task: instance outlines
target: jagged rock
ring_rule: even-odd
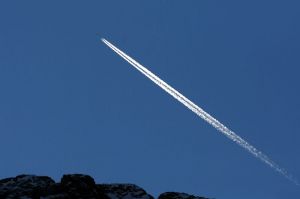
[[[151,195],[147,194],[145,190],[133,184],[104,184],[98,186],[100,190],[101,190],[111,199],[154,199]]]
[[[63,175],[60,183],[56,183],[50,178],[46,176],[24,175],[20,175],[14,178],[8,178],[0,180],[0,199],[155,199],[143,189],[133,184],[96,184],[93,178],[87,175],[77,174]],[[167,193],[161,194],[158,199],[205,199],[207,198],[193,196],[184,193],[168,192]]]
[[[97,188],[93,178],[90,177],[90,176],[78,174],[74,174],[72,175],[64,175],[61,180],[61,186],[63,189],[70,197],[75,198],[99,198]]]
[[[166,192],[162,194],[157,198],[160,199],[209,199],[207,198],[201,197],[190,195],[185,193],[173,192]]]
[[[39,198],[39,195],[43,194],[47,189],[49,187],[55,183],[51,178],[45,176],[25,175],[20,175],[14,178],[8,178],[0,180],[0,198],[8,198],[6,199],[13,198],[19,198],[23,195],[23,198],[29,197],[27,198]]]

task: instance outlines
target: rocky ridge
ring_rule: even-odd
[[[79,174],[71,174],[62,176],[61,182],[57,183],[49,177],[45,176],[25,175],[21,175],[14,177],[0,180],[0,199],[154,199],[154,197],[147,193],[145,190],[138,186],[133,184],[96,184],[93,178],[87,175]],[[195,196],[184,193],[171,192],[161,193],[158,199],[207,199],[207,198]]]

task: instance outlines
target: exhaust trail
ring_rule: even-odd
[[[239,136],[220,122],[194,103],[180,93],[172,87],[150,71],[132,58],[119,49],[105,39],[103,37],[101,40],[110,48],[129,63],[135,68],[172,96],[208,123],[226,136],[233,141],[256,157],[289,180],[299,186],[300,185],[296,179],[283,168],[282,168],[267,156]]]

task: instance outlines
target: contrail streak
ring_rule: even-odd
[[[258,158],[262,161],[281,174],[289,180],[293,182],[297,185],[300,185],[296,179],[284,169],[282,168],[268,157],[260,151],[236,134],[231,130],[225,126],[220,122],[191,101],[176,90],[161,79],[146,68],[130,57],[122,51],[103,38],[101,40],[109,47],[128,62],[134,67],[147,77],[164,90],[196,114],[230,139],[245,149],[253,155]]]

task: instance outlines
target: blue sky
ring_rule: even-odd
[[[296,177],[300,178],[300,122],[300,77],[300,47],[299,1],[270,1],[265,0],[245,2],[237,1],[168,1],[131,1],[4,1],[0,3],[0,153],[1,157],[0,178],[26,173],[48,175],[57,180],[65,173],[84,173],[92,175],[97,182],[129,182],[138,184],[154,195],[167,191],[177,191],[224,199],[235,198],[251,199],[270,198],[300,198],[300,188],[291,183],[200,119],[143,76],[99,41],[98,33],[137,60],[255,146]]]

